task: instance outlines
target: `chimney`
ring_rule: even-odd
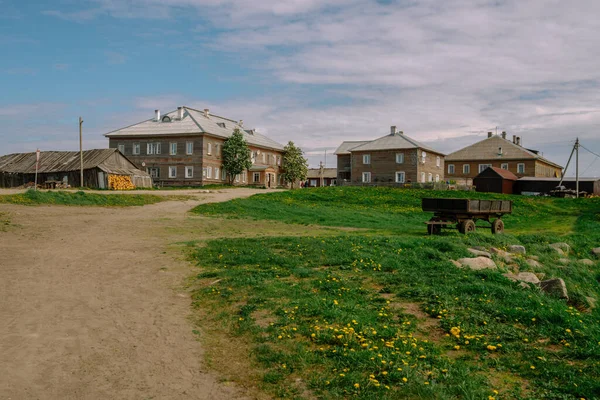
[[[183,120],[184,112],[184,111],[183,107],[178,107],[177,112],[177,117],[179,120]]]
[[[204,116],[208,118],[210,115],[209,109],[207,108],[205,109],[204,110]]]
[[[402,135],[405,133],[403,131],[399,131],[399,134]]]
[[[513,144],[514,144],[518,143],[516,141],[516,135],[513,135],[513,141],[512,139]]]
[[[519,146],[521,146],[521,139],[522,138],[518,137],[516,139],[516,144]]]
[[[160,110],[156,109],[158,110],[155,110],[155,121],[158,122],[160,121]]]
[[[243,120],[239,120],[239,126],[242,127],[243,127],[243,123],[244,121]]]
[[[492,132],[488,132],[488,138],[491,138],[493,134]]]
[[[506,139],[506,131],[502,131],[502,138],[505,139]]]
[[[394,126],[391,126],[390,128],[390,132],[392,135],[396,134],[396,128],[398,127]]]

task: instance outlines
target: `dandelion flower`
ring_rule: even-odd
[[[355,382],[354,387],[358,389],[359,387],[360,389],[360,384],[358,383],[356,383]]]

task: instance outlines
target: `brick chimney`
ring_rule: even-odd
[[[160,110],[156,109],[158,110],[155,110],[155,121],[158,122],[160,121]]]
[[[503,139],[506,139],[506,131],[502,131],[502,135],[501,133]]]
[[[516,144],[519,146],[521,146],[521,139],[520,137],[516,137]]]
[[[488,132],[488,138],[491,138],[493,134],[492,132]]]
[[[396,128],[397,130],[397,127],[396,126],[392,126],[391,125],[390,130],[391,135],[395,135],[397,132]]]
[[[516,135],[513,135],[513,141],[512,139],[513,144],[514,144],[518,143],[516,141]]]
[[[208,108],[207,108],[205,109],[204,110],[204,116],[208,118],[210,116],[210,112]]]

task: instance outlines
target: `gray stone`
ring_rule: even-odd
[[[533,273],[529,272],[521,272],[517,274],[514,274],[509,272],[502,275],[504,276],[510,280],[515,281],[530,283],[536,285],[540,283],[540,281],[537,276]]]
[[[491,254],[489,252],[480,250],[473,248],[469,248],[468,251],[477,256],[481,256],[489,258],[491,258]]]
[[[557,262],[561,264],[566,265],[570,263],[570,260],[567,258],[560,258]]]
[[[600,258],[600,247],[596,247],[598,248],[593,248],[591,251],[592,254],[599,258]]]
[[[568,295],[567,291],[566,286],[563,279],[559,278],[554,278],[549,280],[541,281],[539,286],[541,290],[553,296],[563,299],[568,299]]]
[[[493,260],[489,258],[485,257],[478,257],[474,258],[462,258],[457,260],[462,266],[467,267],[473,270],[493,269],[497,269],[497,267]]]
[[[497,257],[507,263],[511,263],[515,261],[514,260],[511,255],[507,252],[503,250],[492,247],[490,250],[492,254],[493,252]]]
[[[542,264],[538,261],[534,259],[527,259],[525,262],[527,265],[533,268],[538,268],[542,267]]]
[[[516,254],[526,254],[526,249],[524,246],[520,245],[510,245],[508,248],[509,252]]]
[[[581,259],[577,261],[583,265],[590,266],[594,266],[595,264],[595,262],[589,259]]]
[[[552,248],[555,249],[558,253],[562,255],[564,254],[565,255],[569,253],[571,248],[570,247],[567,243],[561,242],[557,243],[555,243],[548,245]]]
[[[454,264],[457,268],[462,268],[462,264],[455,260],[450,260],[450,262]]]

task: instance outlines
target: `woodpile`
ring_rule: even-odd
[[[135,185],[133,184],[130,176],[114,175],[108,174],[108,188],[114,190],[131,190],[135,189]]]

